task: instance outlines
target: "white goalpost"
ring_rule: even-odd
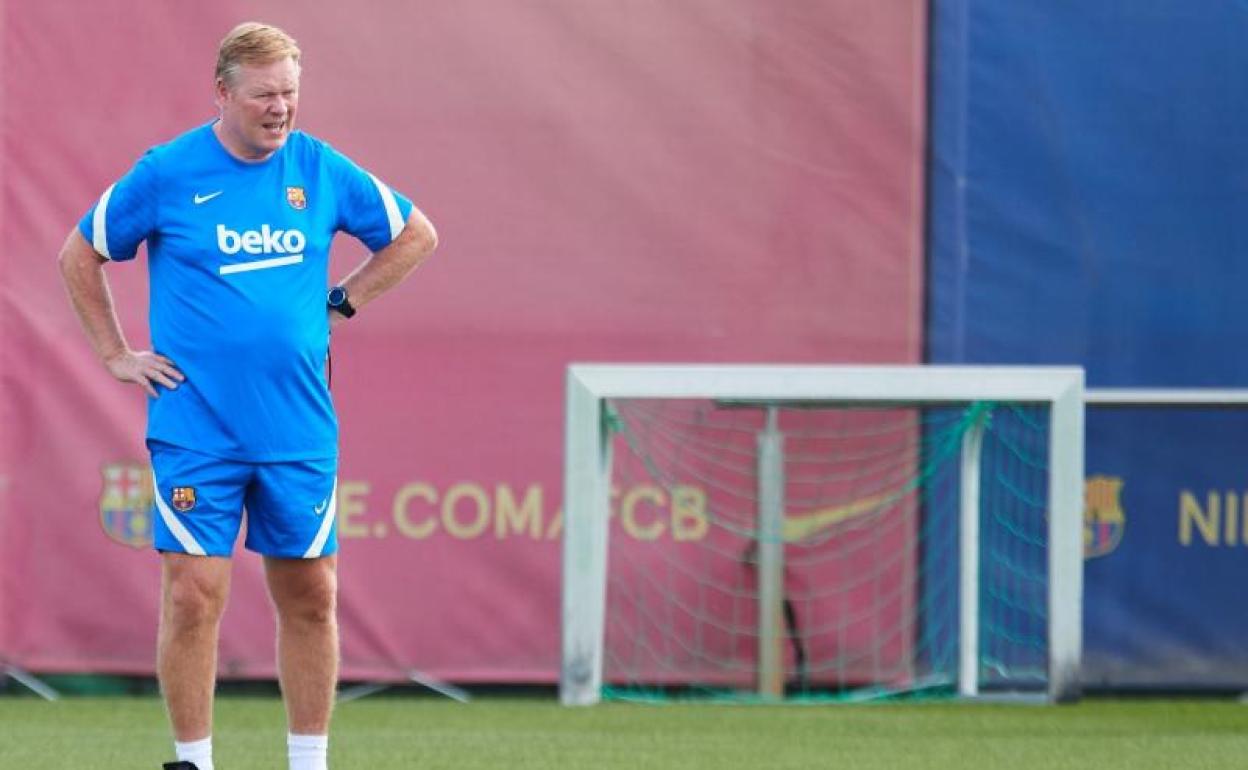
[[[1078,697],[1081,653],[1084,373],[1076,367],[933,366],[607,365],[576,364],[566,370],[561,700],[566,706],[598,703],[606,687],[625,684],[667,691],[689,685],[748,691],[755,700],[775,701],[794,689],[883,694],[939,687],[967,699],[1023,691],[1054,701]]]

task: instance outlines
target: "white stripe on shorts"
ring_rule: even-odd
[[[319,558],[324,548],[336,517],[337,493],[338,480],[336,476],[331,494],[328,509],[323,515],[323,519],[319,529],[312,543],[303,555],[305,559]]]
[[[160,485],[153,472],[155,500],[161,517],[165,524],[187,553],[200,556],[207,555],[205,551],[177,517],[175,513],[164,500],[160,490]]]

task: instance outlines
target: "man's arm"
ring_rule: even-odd
[[[153,398],[158,396],[154,382],[172,390],[185,378],[172,361],[151,351],[132,351],[126,342],[118,321],[103,269],[106,259],[97,253],[75,227],[68,236],[59,256],[59,267],[73,307],[97,356],[113,376],[121,381],[136,383]]]
[[[404,228],[391,243],[371,256],[347,276],[340,284],[347,290],[351,305],[358,310],[403,280],[434,251],[437,245],[437,235],[432,223],[414,206]],[[346,320],[341,314],[330,312],[331,325]]]

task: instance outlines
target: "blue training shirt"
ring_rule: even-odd
[[[326,299],[330,243],[336,231],[346,231],[376,252],[399,236],[413,204],[325,143],[296,130],[268,160],[251,163],[232,157],[219,142],[209,123],[148,151],[126,175],[112,185],[79,223],[80,232],[99,254],[115,262],[133,259],[140,241],[147,240],[149,260],[150,324],[154,349],[172,360],[187,379],[172,391],[157,386],[160,398],[148,399],[148,438],[223,458],[253,462],[274,462],[336,457],[338,425],[324,374],[329,337]]]

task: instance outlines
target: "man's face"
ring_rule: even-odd
[[[230,82],[218,79],[216,85],[216,100],[221,112],[221,133],[228,149],[247,160],[263,160],[281,148],[293,128],[298,100],[300,68],[290,57],[265,64],[251,65],[243,63]]]

